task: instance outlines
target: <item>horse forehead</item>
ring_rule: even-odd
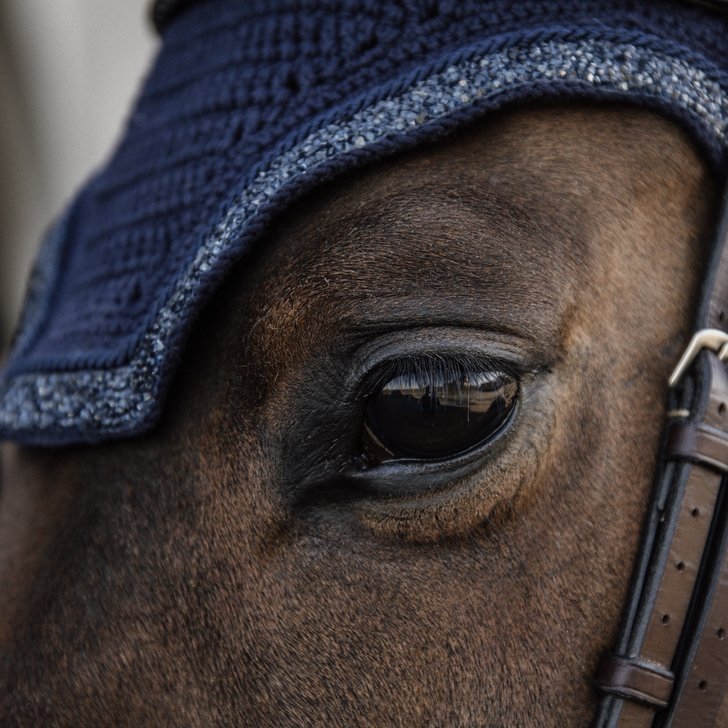
[[[603,231],[624,219],[630,206],[644,208],[639,222],[649,242],[650,209],[663,203],[650,179],[681,176],[687,189],[697,183],[703,168],[693,148],[674,126],[653,114],[629,109],[588,109],[567,107],[514,112],[479,124],[452,138],[361,170],[308,197],[284,216],[264,250],[269,261],[259,293],[259,313],[294,321],[302,311],[343,303],[360,304],[363,298],[401,294],[398,307],[420,306],[422,297],[456,298],[470,293],[491,294],[488,305],[519,304],[525,317],[530,300],[551,304],[538,310],[539,323],[543,325],[558,301],[568,287],[590,280],[601,259],[618,254],[626,236],[604,237]],[[666,144],[671,150],[669,170],[664,168]],[[632,238],[628,245],[639,245],[641,240]]]
[[[293,205],[284,217],[281,231],[298,233],[288,247],[303,264],[324,256],[324,262],[351,256],[357,248],[386,250],[390,242],[376,225],[388,225],[394,233],[415,229],[419,234],[416,240],[437,242],[437,232],[462,222],[472,224],[489,215],[539,231],[563,232],[575,229],[640,191],[643,202],[647,192],[660,193],[648,184],[665,176],[680,180],[686,189],[699,182],[705,167],[688,138],[674,124],[651,112],[618,106],[599,108],[561,106],[519,110],[481,121],[451,137],[357,171],[307,197],[302,205]],[[535,236],[531,243],[548,251],[552,241]],[[353,244],[347,249],[347,236],[340,233],[359,233],[349,237]],[[463,243],[468,244],[467,226],[463,228]],[[377,236],[365,236],[372,227]],[[499,246],[499,239],[487,244]],[[512,241],[502,240],[506,248]]]

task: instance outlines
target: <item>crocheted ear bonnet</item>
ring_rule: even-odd
[[[162,48],[140,94],[123,138],[109,162],[87,184],[45,240],[31,280],[21,324],[0,384],[0,436],[22,442],[53,445],[125,436],[149,430],[159,416],[167,386],[195,316],[228,271],[275,216],[303,192],[337,174],[378,157],[436,137],[482,114],[524,98],[583,98],[626,101],[660,110],[688,128],[720,174],[726,170],[728,110],[728,20],[715,10],[669,0],[202,0],[182,3],[164,26]]]

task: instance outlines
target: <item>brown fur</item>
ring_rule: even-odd
[[[42,451],[6,447],[0,519],[0,711],[7,726],[585,726],[596,704],[590,681],[598,657],[615,635],[651,481],[664,410],[666,376],[687,336],[714,217],[715,182],[681,130],[645,110],[572,106],[512,111],[477,124],[447,141],[363,169],[297,203],[236,272],[205,313],[190,344],[161,425],[147,436],[99,446]],[[473,472],[420,496],[347,498],[344,489],[319,493],[308,484],[319,470],[334,466],[351,445],[358,410],[346,395],[351,369],[383,347],[435,347],[449,341],[477,342],[488,351],[514,356],[524,370],[520,408],[510,431]]]

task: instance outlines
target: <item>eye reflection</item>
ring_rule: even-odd
[[[453,362],[429,360],[410,367],[410,371],[392,376],[368,399],[362,438],[362,453],[366,461],[371,464],[402,458],[409,458],[430,460],[450,457],[464,452],[490,439],[506,422],[516,402],[518,384],[514,377],[504,372],[485,369],[479,370],[466,369]]]

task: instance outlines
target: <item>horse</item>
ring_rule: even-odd
[[[0,520],[0,709],[3,726],[305,726],[585,726],[599,699],[591,683],[599,656],[614,642],[649,498],[665,409],[665,381],[688,336],[718,208],[718,177],[683,126],[653,111],[624,103],[526,103],[474,121],[446,138],[371,163],[307,193],[282,215],[232,272],[198,319],[158,427],[134,438],[54,449],[3,445]],[[499,397],[499,419],[477,419],[478,433],[454,418],[427,440],[438,458],[399,462],[385,454],[408,445],[387,423],[400,412],[382,393],[384,379],[431,380],[454,369],[475,379],[484,370],[489,392],[517,380],[517,395]],[[381,367],[394,360],[410,362],[408,371]]]

